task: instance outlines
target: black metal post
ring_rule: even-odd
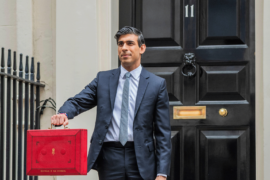
[[[23,106],[23,82],[21,81],[19,81],[19,94],[18,111],[18,167],[18,180],[22,180],[22,134],[22,126],[23,116],[22,112]],[[20,54],[20,60],[19,73],[19,77],[23,78],[23,69],[22,54]]]
[[[13,141],[12,158],[12,179],[15,180],[16,180],[17,168],[16,158],[17,156],[17,142],[16,144],[17,136],[17,79],[14,78],[13,81],[13,115]],[[13,60],[14,58],[13,65],[13,75],[16,76],[17,76],[17,67],[16,56],[16,52],[14,52]]]
[[[6,180],[10,180],[10,144],[11,122],[11,77],[7,77],[7,100],[6,117]],[[7,73],[10,74],[11,74],[11,51],[9,48],[8,53],[7,69]]]
[[[25,112],[24,116],[25,115],[24,132],[24,178],[22,179],[27,180],[26,169],[26,158],[27,142],[27,132],[28,128],[29,114],[29,83],[27,82],[25,82]],[[28,56],[26,56],[25,74],[25,79],[29,80],[29,71]]]
[[[35,114],[34,107],[34,86],[32,83],[30,86],[30,129],[34,129],[34,112]],[[32,57],[31,67],[30,72],[30,80],[33,81],[34,81],[35,77],[33,76],[35,75],[34,72],[34,58]],[[33,180],[33,176],[31,176],[30,175],[29,180]]]
[[[0,116],[1,125],[0,132],[0,179],[4,179],[4,138],[5,116],[5,108],[4,110],[5,104],[5,76],[1,76],[1,93],[0,97],[1,99]],[[4,48],[2,48],[1,61],[1,72],[5,73],[5,69],[4,52]]]
[[[40,87],[38,86],[36,86],[36,107],[39,107],[40,105]],[[40,115],[39,112],[39,108],[37,109],[36,118],[36,129],[40,129],[40,123],[39,119]],[[36,78],[38,83],[40,83],[40,62],[38,62],[37,65],[37,76]]]
[[[34,112],[35,114],[34,107],[34,86],[32,83],[30,86],[30,129],[35,129],[34,122]],[[31,68],[30,73],[30,80],[34,82],[35,78],[34,75],[35,77],[34,59],[32,56]]]
[[[36,120],[35,125],[36,125],[35,129],[40,129],[40,121],[39,116],[40,118],[39,109],[40,108],[37,108],[38,107],[40,106],[40,86],[36,86],[36,116]],[[40,62],[38,62],[37,65],[37,77],[36,77],[38,84],[40,81]],[[38,176],[35,176],[34,179],[37,180],[38,180]]]

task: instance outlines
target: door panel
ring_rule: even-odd
[[[135,9],[134,10],[134,25],[138,28],[142,30],[146,42],[147,50],[143,56],[142,61],[144,63],[153,63],[152,59],[155,59],[155,63],[169,63],[167,62],[176,63],[181,63],[181,58],[180,58],[183,54],[182,50],[183,42],[183,12],[181,11],[182,5],[183,0],[170,0],[166,1],[146,0],[148,1],[140,0],[135,1],[131,1]]]
[[[246,81],[247,77],[246,67],[241,65],[237,66],[201,66],[201,70],[199,80],[199,86],[197,90],[199,94],[199,101],[231,101],[229,100],[237,101],[246,100],[247,92],[247,85]]]
[[[199,1],[199,11],[198,15],[199,27],[197,29],[199,36],[199,45],[226,45],[241,44],[245,44],[246,34],[246,13],[247,15],[246,8],[246,0],[206,0],[202,1]]]
[[[164,47],[169,46],[182,46],[181,40],[182,32],[181,25],[182,27],[180,10],[181,6],[181,0],[172,0],[164,1],[148,0],[146,1],[140,0],[136,2],[136,6],[141,7],[142,11],[137,11],[136,16],[137,21],[136,22],[136,26],[140,28],[144,32],[144,36],[146,41],[146,45],[149,47],[153,47],[160,46]],[[153,31],[154,28],[157,31]]]
[[[182,150],[180,149],[181,139],[181,131],[173,131],[172,130],[171,135],[172,151],[171,151],[173,155],[172,157],[171,164],[171,170],[170,177],[168,177],[168,180],[175,179],[180,179],[180,176],[181,174],[179,170],[181,166],[180,164],[181,160],[180,153],[178,153]]]
[[[249,141],[248,134],[248,130],[228,130],[199,130],[199,150],[198,148],[199,156],[199,176],[201,180],[228,180],[226,179],[235,180],[249,180],[248,174],[249,170],[248,163],[249,152],[248,149]]]
[[[181,102],[181,94],[183,94],[179,91],[181,91],[179,84],[180,80],[180,68],[178,67],[146,67],[145,69],[155,74],[156,75],[161,77],[165,79],[166,81],[167,89],[169,96],[169,100],[172,101],[177,101]]]

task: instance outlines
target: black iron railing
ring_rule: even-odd
[[[40,87],[44,87],[45,85],[40,83],[40,62],[37,63],[37,73],[36,80],[35,82],[34,58],[31,59],[30,74],[29,71],[29,57],[26,55],[25,68],[23,72],[23,55],[20,53],[19,76],[17,76],[17,71],[16,52],[13,53],[13,72],[12,72],[11,50],[8,50],[7,67],[5,67],[5,57],[4,55],[5,51],[3,47],[1,53],[0,92],[0,157],[0,180],[27,180],[26,171],[26,155],[27,139],[26,137],[29,124],[31,129],[40,129],[40,120],[39,109],[40,99]],[[29,180],[37,179],[39,177],[31,177],[30,175]],[[29,96],[29,85],[30,87],[30,99]],[[24,94],[24,105],[23,102],[23,92]],[[17,100],[17,92],[18,94],[18,103]],[[37,92],[33,92],[35,88]],[[36,99],[34,99],[34,95],[36,95]],[[22,116],[24,111],[24,117]]]

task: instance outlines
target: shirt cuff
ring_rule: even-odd
[[[166,174],[162,174],[158,173],[157,176],[162,176],[167,178],[167,175]]]

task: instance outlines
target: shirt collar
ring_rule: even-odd
[[[130,72],[133,78],[137,79],[138,80],[140,76],[142,70],[142,66],[141,65],[135,69],[131,71]],[[124,78],[124,75],[128,72],[121,64],[121,78]]]

